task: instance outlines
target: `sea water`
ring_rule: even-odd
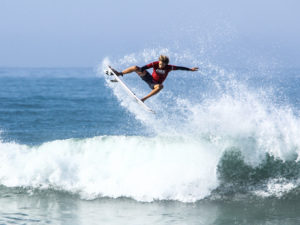
[[[256,68],[228,69],[194,60],[189,57],[170,52],[171,64],[191,67],[199,64],[199,72],[174,71],[169,74],[162,92],[145,102],[156,114],[146,112],[116,83],[110,81],[103,71],[108,63],[120,70],[134,64],[141,66],[157,58],[159,51],[144,52],[117,58],[106,58],[95,68],[0,68],[0,224],[198,224],[299,224],[300,197],[299,193],[300,181],[300,70],[288,68],[261,70]],[[151,90],[136,74],[129,74],[122,78],[139,98],[144,96]]]

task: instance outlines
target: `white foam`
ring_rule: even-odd
[[[217,186],[216,171],[217,155],[212,146],[204,141],[189,140],[181,138],[168,138],[158,137],[154,138],[117,136],[113,137],[102,136],[83,140],[65,140],[49,142],[37,147],[30,147],[13,143],[0,143],[0,184],[10,187],[16,187],[53,188],[78,193],[85,199],[93,199],[103,195],[114,198],[124,196],[141,201],[152,201],[156,199],[162,199],[177,200],[185,202],[192,202],[205,197],[209,195],[211,190]]]
[[[280,198],[281,197],[297,187],[299,184],[299,182],[291,181],[281,178],[278,178],[274,179],[270,179],[267,183],[266,188],[262,190],[259,190],[253,191],[254,194],[261,197],[270,197],[272,196]]]

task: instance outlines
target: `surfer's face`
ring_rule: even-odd
[[[159,68],[161,69],[165,68],[165,67],[167,64],[161,61],[159,61]]]

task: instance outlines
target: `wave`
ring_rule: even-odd
[[[300,132],[300,119],[287,107],[276,107],[270,103],[262,100],[249,92],[245,95],[232,96],[228,95],[190,105],[188,101],[176,101],[181,112],[173,114],[169,111],[159,117],[153,116],[146,118],[145,112],[131,111],[154,131],[151,137],[135,136],[102,136],[86,139],[78,139],[58,140],[33,147],[12,143],[0,143],[0,184],[10,187],[18,187],[61,190],[78,194],[84,199],[93,199],[101,197],[129,197],[138,201],[171,200],[176,200],[184,202],[193,202],[206,198],[215,198],[244,193],[262,197],[276,196],[280,197],[296,191],[299,186],[299,173],[300,169],[299,158],[300,143],[298,136]]]
[[[77,140],[73,139],[49,142],[37,147],[30,147],[13,143],[0,143],[0,183],[8,187],[20,187],[44,189],[52,188],[79,194],[85,199],[92,199],[100,197],[129,197],[141,201],[166,200],[177,200],[186,202],[195,201],[209,195],[210,191],[216,187],[217,182],[215,172],[215,166],[217,158],[213,151],[207,151],[209,144],[204,141],[192,141],[179,138],[147,137],[102,136],[89,139]]]
[[[107,85],[113,92],[119,103],[151,132],[145,132],[148,136],[101,136],[92,138],[59,140],[32,147],[15,143],[0,142],[0,184],[9,187],[17,187],[60,190],[78,194],[84,199],[129,197],[138,201],[173,200],[192,202],[207,198],[214,198],[244,193],[262,197],[274,196],[279,197],[289,193],[296,193],[299,186],[300,126],[299,113],[288,105],[274,103],[272,90],[250,88],[234,74],[198,59],[191,53],[184,53],[173,52],[168,49],[159,50],[153,49],[125,56],[121,59],[110,61],[106,58],[100,67],[101,77],[103,66],[109,64],[124,67],[134,64],[141,65],[163,53],[169,55],[174,64],[191,66],[201,64],[200,73],[181,72],[168,77],[164,90],[156,96],[150,99],[146,103],[158,113],[154,115],[148,114],[126,95],[119,86],[107,80]],[[135,76],[127,75],[126,81],[139,97],[150,90]]]
[[[225,152],[218,164],[218,177],[220,184],[216,190],[214,190],[214,198],[233,196],[237,196],[242,194],[258,196],[259,197],[275,197],[280,198],[292,195],[298,199],[300,197],[298,193],[300,182],[300,162],[294,159],[284,160],[275,157],[267,153],[265,157],[257,166],[252,166],[244,162],[244,157],[239,150],[233,148]]]
[[[299,188],[300,163],[295,159],[285,160],[266,154],[261,161],[251,165],[243,148],[231,147],[235,140],[228,140],[221,144],[219,140],[203,136],[197,138],[160,136],[156,137],[122,136],[100,136],[87,139],[76,139],[58,140],[33,147],[12,143],[0,143],[0,184],[10,188],[21,187],[25,189],[50,190],[66,191],[73,194],[79,194],[81,198],[88,200],[105,197],[113,198],[126,197],[145,202],[150,202],[156,200],[176,200],[184,202],[193,202],[207,198],[222,198],[239,194],[249,194],[261,197],[267,197],[272,196],[281,197]]]

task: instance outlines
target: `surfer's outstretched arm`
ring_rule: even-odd
[[[198,71],[199,68],[198,67],[194,67],[189,70],[191,71]]]
[[[143,100],[143,102],[147,99],[156,94],[161,90],[163,89],[163,85],[161,84],[157,84],[153,87],[155,88],[146,96],[141,99],[142,102]]]
[[[179,66],[172,66],[172,70],[178,70],[193,71],[198,71],[199,68],[197,67],[190,68]]]

